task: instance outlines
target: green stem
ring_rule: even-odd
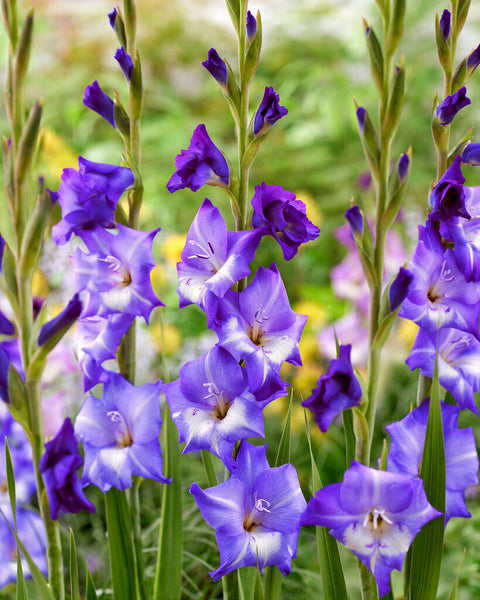
[[[360,576],[362,587],[362,600],[378,600],[378,590],[375,578],[365,565],[359,561],[359,566]]]

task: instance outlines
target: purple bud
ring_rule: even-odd
[[[470,71],[470,75],[473,72],[480,63],[480,44],[475,50],[471,52],[469,56],[467,58],[467,67]]]
[[[208,59],[201,63],[207,70],[222,87],[226,87],[227,85],[228,74],[226,64],[219,56],[215,49],[211,48],[208,53]]]
[[[442,14],[442,16],[440,20],[440,28],[445,41],[447,41],[449,36],[451,23],[451,13],[447,10],[445,9]]]
[[[345,217],[349,224],[351,229],[352,235],[362,235],[363,231],[363,216],[358,205],[354,205],[348,209],[345,213]]]
[[[115,29],[115,23],[117,15],[117,11],[115,7],[112,12],[108,14],[109,21],[112,28]]]
[[[86,87],[83,101],[84,105],[96,112],[111,124],[115,129],[114,108],[114,101],[107,95],[103,91],[96,80],[91,85]]]
[[[58,199],[58,193],[53,191],[48,188],[46,190],[48,194],[49,193],[50,196],[50,200],[52,207],[57,203]]]
[[[362,107],[358,107],[356,113],[359,128],[361,133],[363,134],[366,112],[364,108]]]
[[[257,23],[255,18],[249,10],[247,13],[247,21],[246,26],[247,36],[249,40],[251,40],[255,37],[257,30]]]
[[[130,82],[133,69],[133,62],[130,56],[122,46],[116,52],[114,56],[121,68],[128,82]]]
[[[266,134],[273,124],[282,117],[286,115],[289,111],[284,107],[280,106],[279,101],[279,95],[274,91],[273,87],[266,87],[265,89],[264,96],[256,112],[254,120],[253,131],[254,136],[262,135]]]
[[[39,297],[37,296],[32,299],[33,319],[35,320],[37,317],[45,302],[45,298]]]
[[[5,246],[5,241],[2,235],[0,233],[0,273],[3,273],[3,257]]]
[[[436,114],[441,125],[445,126],[451,123],[458,111],[471,103],[470,99],[466,95],[466,87],[464,86],[452,95],[446,97],[442,103],[437,107]]]
[[[69,302],[65,309],[58,314],[55,318],[43,325],[40,331],[37,342],[39,346],[43,345],[55,336],[63,331],[65,331],[78,319],[83,307],[78,293],[76,293]]]
[[[413,274],[405,268],[401,267],[395,279],[392,283],[389,291],[390,309],[393,312],[398,308],[406,297],[408,293],[409,287],[413,280]]]
[[[467,145],[462,154],[461,157],[462,162],[471,165],[480,165],[480,143],[471,143]]]
[[[404,153],[400,158],[398,165],[398,173],[401,183],[404,180],[408,173],[409,165],[409,157],[407,153]]]

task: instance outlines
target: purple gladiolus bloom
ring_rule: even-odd
[[[302,406],[309,408],[314,414],[315,421],[322,432],[326,432],[334,418],[344,410],[359,406],[362,394],[362,390],[359,382],[354,374],[350,356],[352,345],[341,345],[338,358],[332,360],[327,373],[322,375],[317,382],[317,387],[313,390],[311,396],[302,402]]]
[[[279,104],[280,100],[279,95],[274,91],[273,87],[266,87],[265,89],[264,96],[257,110],[254,118],[253,131],[255,137],[264,135],[268,132],[275,122],[288,113],[287,109]]]
[[[245,566],[258,566],[261,572],[265,566],[276,565],[284,575],[289,575],[291,568],[291,559],[295,557],[300,525],[300,518],[306,505],[295,469],[290,463],[271,469],[266,458],[266,446],[254,446],[243,440],[237,456],[237,467],[230,479],[216,486],[203,490],[194,482],[190,489],[201,512],[208,524],[214,528],[220,553],[220,566],[209,574],[215,580],[236,569]]]
[[[145,232],[118,225],[118,233],[114,234],[98,227],[90,231],[86,230],[79,232],[90,254],[85,254],[78,247],[72,258],[76,274],[78,291],[88,291],[88,300],[81,317],[102,316],[119,313],[142,316],[148,324],[150,314],[154,307],[164,305],[154,293],[150,279],[150,273],[155,264],[152,252],[152,242],[160,228]]]
[[[134,65],[132,59],[128,53],[127,53],[123,47],[120,47],[115,53],[114,57],[117,61],[121,68],[126,78],[127,82],[130,82],[133,70]]]
[[[2,311],[0,311],[0,334],[5,335],[13,335],[15,332],[15,327],[11,321],[4,315]]]
[[[413,479],[404,475],[377,470],[352,461],[352,465],[345,473],[343,482],[329,485],[319,490],[309,502],[301,520],[301,525],[318,525],[330,528],[330,534],[351,550],[372,573],[376,580],[380,597],[386,594],[390,591],[389,581],[390,574],[393,569],[401,570],[406,553],[414,538],[424,524],[442,514],[430,505],[426,497],[421,479]]]
[[[344,215],[350,226],[351,230],[353,236],[358,235],[362,235],[364,223],[363,222],[363,216],[358,205],[355,205],[346,210],[345,215]]]
[[[97,226],[105,228],[115,228],[115,220],[114,213],[120,197],[128,187],[134,184],[134,176],[130,169],[115,165],[93,162],[79,156],[79,169],[67,168],[63,170],[60,187],[58,193],[58,200],[62,210],[62,220],[52,228],[52,239],[58,245],[65,244],[73,235],[84,229],[91,229]]]
[[[406,297],[413,279],[413,274],[408,270],[403,267],[401,267],[397,276],[392,283],[389,291],[390,309],[393,312],[400,306]]]
[[[65,308],[55,318],[43,325],[38,336],[37,344],[41,346],[62,332],[65,333],[73,324],[78,318],[82,310],[82,303],[77,292]]]
[[[304,315],[298,315],[291,309],[284,285],[275,263],[267,269],[260,267],[252,281],[241,293],[230,291],[219,303],[220,325],[214,326],[219,337],[219,344],[227,350],[239,361],[244,359],[250,388],[259,401],[269,401],[284,393],[285,385],[278,373],[284,360],[296,365],[302,365],[298,345],[301,334],[308,317]]]
[[[365,108],[361,107],[358,107],[356,111],[357,120],[359,129],[361,134],[363,134],[363,132],[365,120],[366,113]]]
[[[473,431],[471,427],[459,429],[458,425],[459,407],[441,402],[441,408],[445,448],[446,474],[445,525],[451,517],[470,517],[464,498],[464,493],[467,486],[477,484],[478,480],[479,461]],[[429,408],[429,401],[425,400],[420,406],[409,413],[404,419],[385,426],[392,439],[388,456],[388,471],[404,474],[414,478],[419,476],[419,466],[422,460],[427,424]]]
[[[208,53],[208,59],[201,63],[206,69],[222,87],[226,88],[228,79],[228,73],[226,64],[224,60],[222,60],[214,48],[211,48]]]
[[[458,91],[451,95],[446,97],[444,101],[437,107],[436,114],[441,125],[445,126],[451,123],[458,112],[463,108],[471,103],[471,101],[466,95],[466,88],[462,86]]]
[[[110,123],[116,129],[114,113],[114,102],[102,89],[98,83],[98,81],[94,81],[93,83],[85,88],[85,92],[83,102],[85,106],[98,113],[102,117]]]
[[[115,29],[115,23],[117,15],[117,11],[115,7],[112,12],[108,14],[109,21],[112,28]]]
[[[104,384],[102,399],[88,395],[75,421],[75,431],[84,445],[85,465],[82,477],[82,485],[94,484],[104,492],[108,491],[112,486],[122,490],[132,486],[132,476],[136,475],[168,484],[171,480],[164,477],[161,449],[159,439],[161,421],[159,397],[161,382],[136,387],[116,373],[111,373],[109,382]]]
[[[40,459],[39,468],[43,477],[50,506],[50,513],[51,519],[56,520],[60,511],[75,513],[85,509],[95,513],[95,507],[88,499],[83,491],[78,478],[77,473],[83,462],[82,458],[78,450],[78,446],[71,420],[67,418],[57,434],[53,439],[45,444],[45,452]]]
[[[445,9],[442,14],[442,16],[440,19],[440,28],[445,41],[447,41],[450,33],[451,23],[451,12]]]
[[[223,348],[217,346],[199,358],[185,364],[180,370],[180,378],[172,383],[163,385],[162,390],[166,397],[174,421],[178,429],[180,442],[186,441],[184,452],[204,449],[208,450],[221,459],[227,468],[231,470],[235,467],[232,452],[236,441],[249,437],[264,436],[263,411],[262,407],[248,390],[245,373],[236,360]]]
[[[435,332],[438,327],[454,327],[478,336],[479,304],[480,288],[478,284],[467,282],[463,274],[458,270],[452,249],[445,250],[436,231],[431,223],[427,221],[426,227],[419,226],[419,241],[408,267],[413,278],[401,308],[399,315],[415,322],[428,332]]]
[[[480,164],[480,143],[469,143],[464,150],[461,156],[461,159],[463,163],[476,166]]]
[[[474,393],[479,391],[480,383],[480,341],[471,334],[451,328],[441,328],[438,332],[438,371],[440,384],[451,393],[461,409],[469,409],[476,414],[477,410],[475,404]],[[429,333],[420,328],[409,356],[405,361],[411,370],[419,368],[421,374],[433,378],[435,359],[437,352],[437,336],[436,332]]]
[[[167,189],[172,193],[180,189],[188,188],[195,192],[204,185],[229,187],[229,168],[223,153],[217,148],[208,135],[205,125],[201,124],[195,129],[188,149],[183,151],[175,158],[176,170],[167,184]]]
[[[430,198],[430,202],[432,209],[428,216],[429,220],[446,221],[452,217],[458,216],[469,219],[470,216],[465,207],[465,194],[463,186],[465,179],[461,171],[461,158],[458,154],[451,165],[443,175],[436,186],[433,189]]]
[[[259,230],[253,230],[233,232],[227,231],[227,226],[219,210],[206,198],[193,221],[186,238],[186,243],[181,255],[182,261],[177,264],[179,283],[177,290],[180,300],[180,307],[193,303],[199,305],[207,314],[209,327],[215,318],[218,301],[236,282],[250,274],[249,264],[253,259],[260,240],[264,232]]]
[[[405,179],[408,173],[410,160],[408,154],[404,152],[400,158],[398,165],[398,173],[400,181],[401,182]]]
[[[263,182],[260,186],[256,186],[254,195],[251,202],[254,210],[252,217],[252,224],[254,228],[267,227],[269,232],[281,246],[285,260],[290,260],[297,252],[300,245],[318,237],[320,229],[311,223],[306,214],[306,206],[302,201],[296,200],[295,194],[285,190],[280,185],[268,185]]]
[[[255,18],[251,12],[247,10],[247,16],[246,29],[247,37],[250,41],[251,40],[256,36],[257,28],[257,23]]]
[[[470,76],[480,63],[480,44],[475,50],[470,53],[467,59],[467,67],[469,70]]]

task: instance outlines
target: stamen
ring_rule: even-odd
[[[120,448],[124,448],[133,444],[133,440],[129,431],[126,423],[122,415],[117,411],[108,411],[107,415],[113,423],[119,424],[115,432],[115,438],[116,446]]]

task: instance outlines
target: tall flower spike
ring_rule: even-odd
[[[266,446],[254,446],[243,440],[240,446],[237,457],[237,467],[230,479],[214,487],[203,490],[194,482],[190,489],[206,522],[215,529],[217,542],[220,553],[220,567],[210,573],[214,581],[232,571],[244,566],[258,566],[260,573],[266,566],[276,565],[284,575],[289,575],[291,568],[291,559],[295,557],[300,524],[300,517],[306,505],[295,469],[290,463],[271,469],[266,459]]]
[[[406,553],[414,538],[424,524],[442,514],[430,505],[426,497],[421,479],[413,479],[404,475],[377,470],[352,461],[352,465],[345,473],[343,482],[329,485],[319,490],[309,502],[301,520],[301,525],[320,525],[330,529],[330,534],[351,550],[372,573],[376,580],[380,597],[390,592],[389,582],[390,574],[393,569],[401,570]]]

